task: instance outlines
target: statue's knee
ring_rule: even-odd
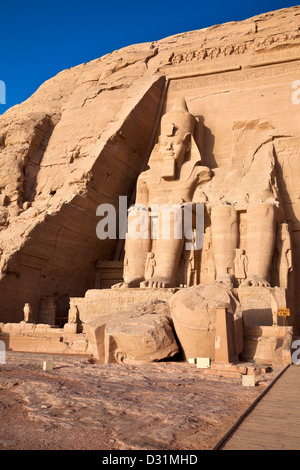
[[[212,218],[223,218],[236,217],[236,213],[237,214],[234,206],[227,204],[225,205],[218,205],[213,207],[212,210],[211,214]]]
[[[273,219],[275,218],[276,208],[273,204],[265,202],[260,202],[262,203],[253,204],[249,205],[247,211],[248,218],[252,218],[256,222],[261,219]]]
[[[212,229],[213,235],[221,232],[228,231],[228,227],[231,227],[230,231],[235,231],[234,227],[236,227],[238,219],[236,210],[233,206],[227,205],[222,205],[216,206],[212,209],[211,215]]]

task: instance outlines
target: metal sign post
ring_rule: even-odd
[[[286,308],[282,308],[278,309],[278,316],[282,316],[284,320],[284,326],[286,326],[286,317],[289,317],[290,315],[290,309]]]

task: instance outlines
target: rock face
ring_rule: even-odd
[[[55,297],[57,301],[57,316],[66,316],[70,296],[83,295],[87,289],[94,286],[97,261],[113,259],[117,244],[116,240],[99,240],[96,235],[97,218],[96,211],[99,204],[108,202],[118,207],[119,195],[131,195],[151,137],[164,80],[159,76],[137,79],[129,78],[129,83],[117,86],[97,85],[94,80],[85,82],[83,76],[94,67],[80,66],[77,72],[68,71],[53,79],[50,85],[44,84],[29,101],[9,111],[1,118],[0,131],[2,145],[0,149],[3,166],[2,193],[3,199],[1,241],[1,284],[6,294],[1,297],[1,319],[6,321],[22,319],[24,302],[29,302],[37,320],[41,298]],[[44,108],[46,116],[42,117],[32,111],[37,107]],[[101,73],[100,59],[96,68]],[[74,87],[71,96],[68,90]],[[51,123],[48,129],[45,122]],[[55,103],[51,109],[52,98]],[[70,82],[69,73],[73,78]]]
[[[7,322],[22,321],[24,303],[30,303],[34,320],[39,321],[40,303],[47,297],[55,300],[57,317],[67,317],[70,297],[82,297],[87,290],[94,287],[98,262],[124,260],[124,240],[96,238],[97,208],[101,203],[111,203],[118,212],[120,194],[128,197],[128,205],[136,200],[135,185],[140,174],[152,177],[138,180],[153,187],[152,170],[157,163],[158,137],[162,135],[161,117],[172,110],[182,98],[196,123],[189,142],[185,141],[185,154],[177,157],[197,162],[200,183],[187,201],[206,203],[204,246],[200,253],[176,259],[177,281],[172,271],[168,275],[172,283],[192,285],[211,283],[217,278],[223,282],[234,276],[239,285],[263,287],[269,285],[287,288],[294,326],[300,327],[299,295],[300,245],[299,161],[295,157],[299,152],[299,105],[295,88],[300,58],[299,6],[255,17],[239,23],[229,23],[178,35],[156,42],[132,46],[63,72],[43,84],[31,98],[7,111],[0,119],[0,229],[1,268],[0,287],[0,321]],[[172,158],[165,158],[162,170],[166,181],[176,181],[177,173]],[[159,281],[152,279],[151,256],[148,260],[146,287],[169,286],[161,275]],[[165,250],[152,247],[148,252],[156,254],[156,261],[167,255]],[[174,252],[178,253],[178,247],[173,243]]]

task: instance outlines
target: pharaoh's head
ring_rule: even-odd
[[[195,123],[195,119],[193,115],[189,113],[186,103],[184,98],[180,98],[175,101],[173,108],[162,117],[161,124],[161,132],[159,142],[159,151],[164,161],[166,170],[163,175],[167,179],[175,179],[175,168],[181,168],[180,167],[184,161],[186,154],[191,149],[191,138],[194,132]]]

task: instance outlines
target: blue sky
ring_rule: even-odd
[[[122,1],[118,0],[71,0],[54,0],[48,1],[38,0],[0,0],[0,80],[6,84],[6,104],[1,104],[1,89],[0,93],[0,114],[10,107],[23,101],[33,94],[42,83],[64,69],[92,60],[120,48],[133,44],[157,40],[178,33],[199,29],[221,23],[246,19],[257,14],[297,5],[296,1],[271,1],[255,0],[227,2],[223,1],[180,0],[153,0],[149,1],[137,0]]]

